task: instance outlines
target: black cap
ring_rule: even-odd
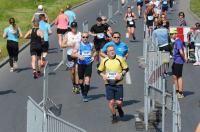
[[[101,17],[97,17],[96,21],[97,20],[98,21],[102,21],[102,18]]]
[[[78,27],[78,26],[77,22],[72,22],[71,25],[71,27],[76,27],[74,28]]]

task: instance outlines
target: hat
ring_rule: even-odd
[[[102,21],[102,18],[101,17],[97,17],[96,21],[97,20],[98,21]]]
[[[170,28],[170,34],[174,34],[177,33],[177,28]]]
[[[74,26],[74,28],[78,27],[78,26],[77,22],[72,22],[71,25],[72,29]]]
[[[38,8],[39,10],[43,10],[43,6],[42,5],[38,5]]]

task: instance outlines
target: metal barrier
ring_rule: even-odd
[[[88,21],[86,20],[84,20],[82,24],[82,25],[83,30],[82,28],[83,32],[88,32],[89,30]]]
[[[108,21],[112,23],[113,25],[115,22],[113,19],[113,7],[112,3],[108,3]]]
[[[119,14],[122,15],[122,9],[121,0],[117,0],[117,9],[115,13],[113,14],[115,15]]]
[[[57,106],[48,96],[48,81],[49,69],[48,62],[47,62],[44,68],[43,87],[43,97],[42,101],[38,104],[30,97],[28,97],[27,106],[27,132],[86,132],[86,131],[68,122],[67,122],[60,118],[55,116],[49,109],[47,104],[52,103],[56,108]]]
[[[144,75],[144,119],[145,129],[148,130],[149,124],[149,117],[150,113],[154,111],[156,102],[162,105],[162,132],[166,131],[165,130],[165,108],[167,108],[170,110],[172,110],[173,122],[172,132],[177,132],[178,129],[181,130],[181,118],[180,113],[181,115],[180,106],[176,95],[176,91],[174,90],[172,94],[166,92],[166,73],[169,66],[169,60],[170,62],[169,53],[167,52],[158,51],[157,43],[153,43],[151,37],[147,38],[147,36],[144,40],[143,45],[143,54],[144,60],[145,67],[144,65],[145,70]],[[174,85],[172,89],[175,89]]]
[[[66,65],[67,59],[67,52],[66,48],[63,48],[62,53],[62,60],[61,61],[56,67],[53,71],[55,72],[60,66],[65,65]]]

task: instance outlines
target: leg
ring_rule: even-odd
[[[9,56],[9,63],[11,68],[13,68],[13,51],[12,47],[9,40],[8,42],[7,40],[7,49]]]
[[[61,49],[62,41],[62,34],[58,34],[58,40],[59,46]]]
[[[177,78],[178,86],[179,93],[183,93],[183,82],[182,77],[179,77]]]
[[[177,79],[176,75],[171,76],[173,77],[173,81],[175,85],[177,93],[178,91],[179,93],[179,91],[178,78]]]

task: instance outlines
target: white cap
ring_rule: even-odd
[[[42,5],[38,5],[38,9],[41,10],[43,9],[43,6]]]

